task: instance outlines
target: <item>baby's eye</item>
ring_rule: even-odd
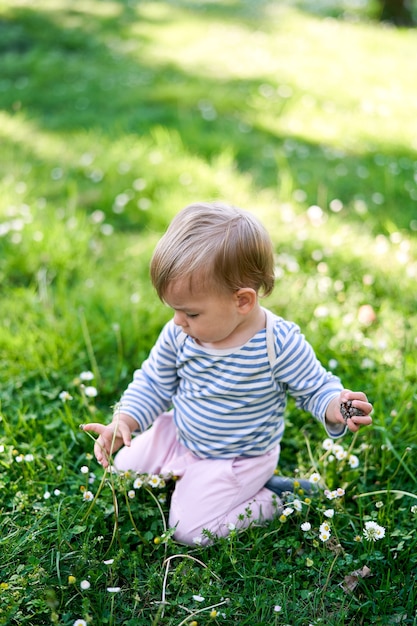
[[[189,318],[194,318],[198,317],[199,314],[186,313],[186,316]]]

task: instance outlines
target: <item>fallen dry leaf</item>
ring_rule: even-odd
[[[360,569],[354,571],[349,575],[345,576],[344,581],[341,586],[344,591],[348,593],[352,593],[358,584],[360,578],[364,578],[368,577],[372,575],[371,571],[369,567],[365,565]]]

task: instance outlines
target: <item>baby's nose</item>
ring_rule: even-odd
[[[180,311],[175,311],[173,320],[175,324],[182,327],[186,325],[186,318],[184,313]]]

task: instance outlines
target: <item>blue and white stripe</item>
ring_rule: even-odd
[[[164,327],[158,340],[141,369],[136,371],[133,380],[122,397],[119,408],[137,420],[141,430],[145,430],[158,415],[172,407],[180,442],[200,458],[227,458],[262,455],[276,447],[284,433],[284,415],[288,393],[295,398],[298,406],[309,412],[324,423],[325,411],[330,400],[341,392],[342,387],[339,379],[326,371],[316,358],[313,350],[296,325],[268,313],[272,325],[275,359],[271,366],[267,345],[267,330],[260,331],[242,347],[228,350],[208,350],[198,345],[171,321]]]

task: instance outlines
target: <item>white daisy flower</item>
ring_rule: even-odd
[[[96,397],[98,394],[96,387],[92,386],[87,386],[85,387],[84,388],[84,393],[87,397],[92,398]]]
[[[290,516],[294,511],[295,510],[291,507],[287,507],[282,511],[282,515],[284,515],[286,517]]]
[[[133,485],[134,489],[138,489],[142,487],[144,483],[143,479],[141,477],[137,477],[134,482]]]
[[[162,485],[161,484],[162,480],[160,476],[155,474],[150,476],[149,475],[148,484],[153,488],[157,488]]]
[[[80,380],[85,382],[86,381],[90,381],[94,379],[94,373],[90,371],[83,371],[79,376]]]
[[[365,527],[363,530],[363,534],[365,538],[369,541],[376,541],[383,538],[385,535],[385,528],[373,521],[369,521],[365,523]]]
[[[357,469],[355,468],[359,467],[359,458],[355,455],[351,454],[350,456],[349,454],[348,462],[349,464],[352,469]]]
[[[63,402],[69,401],[73,399],[73,398],[69,392],[64,390],[59,395],[59,399]]]
[[[345,459],[347,456],[347,452],[340,446],[336,447],[336,445],[333,451],[336,458],[336,459],[340,461]]]
[[[323,522],[320,526],[319,529],[321,534],[323,532],[331,534],[330,533],[330,526],[327,522]]]

